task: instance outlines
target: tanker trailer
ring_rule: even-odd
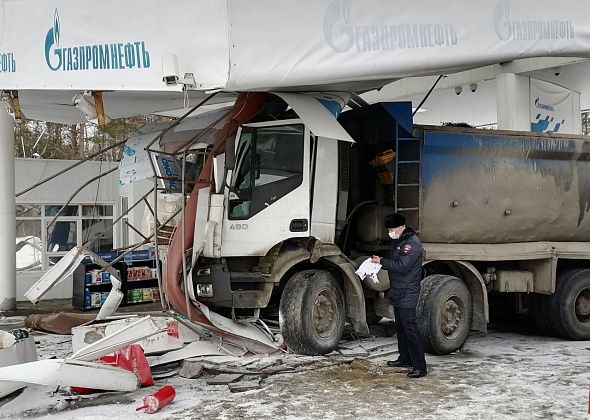
[[[373,110],[341,117],[341,122],[351,133],[357,143],[346,160],[352,162],[350,176],[349,205],[357,206],[353,231],[341,246],[350,255],[386,254],[388,240],[384,228],[372,225],[390,211],[399,211],[418,232],[425,249],[422,292],[418,308],[419,325],[427,350],[440,355],[459,349],[472,329],[485,331],[489,316],[488,296],[498,293],[510,293],[519,309],[527,308],[539,329],[545,333],[577,340],[590,339],[590,205],[590,139],[586,136],[487,130],[457,127],[411,126],[411,120],[395,111],[392,104],[373,105]],[[390,166],[364,165],[372,156],[382,156],[389,147],[396,154]],[[391,171],[390,184],[382,182],[386,171]],[[364,296],[370,301],[372,292],[367,291]]]

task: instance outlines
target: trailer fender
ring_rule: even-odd
[[[487,290],[483,278],[477,269],[470,262],[464,261],[446,261],[438,260],[439,263],[444,263],[451,271],[454,275],[464,281],[470,293],[472,300],[472,322],[471,329],[486,333],[489,320],[489,311]],[[423,267],[435,261],[433,260],[424,262]]]

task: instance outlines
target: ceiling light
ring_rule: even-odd
[[[92,123],[98,124],[98,120],[95,103],[90,99],[92,96],[90,92],[85,92],[78,94],[73,98],[73,102],[77,109],[84,113],[87,120]],[[106,114],[105,116],[106,124],[111,120]]]

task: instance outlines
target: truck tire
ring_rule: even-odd
[[[563,337],[573,340],[590,340],[590,269],[577,269],[563,272],[558,275],[556,285],[556,289],[554,294],[548,297],[550,315],[556,328],[556,332]]]
[[[433,354],[441,355],[448,354],[461,348],[467,339],[471,327],[472,313],[472,305],[470,293],[463,281],[453,276],[436,274],[427,277],[422,281],[421,292],[417,308],[417,317],[418,325],[426,351]]]
[[[321,355],[331,352],[337,345],[342,337],[345,321],[345,312],[343,292],[337,281],[330,272],[322,270],[305,270],[297,273],[288,280],[281,297],[279,308],[279,321],[283,338],[289,350],[300,354],[311,355]]]

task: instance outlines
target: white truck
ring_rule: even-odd
[[[244,122],[222,152],[213,158],[214,187],[199,189],[194,246],[203,250],[191,271],[188,290],[192,302],[201,302],[219,313],[235,319],[277,318],[285,341],[290,349],[303,354],[324,354],[335,349],[347,321],[358,334],[368,334],[368,325],[393,314],[387,296],[390,280],[385,272],[379,272],[379,282],[361,281],[354,271],[360,262],[372,254],[386,255],[389,243],[382,221],[385,214],[399,210],[419,233],[425,248],[424,275],[418,311],[420,328],[427,350],[439,355],[455,351],[463,345],[471,329],[485,332],[489,316],[488,293],[511,293],[519,308],[529,308],[540,328],[573,339],[590,339],[590,232],[587,211],[588,155],[586,137],[440,127],[412,127],[410,103],[381,103],[344,112],[337,120],[310,95],[281,94],[284,113],[258,114],[254,122]]]

